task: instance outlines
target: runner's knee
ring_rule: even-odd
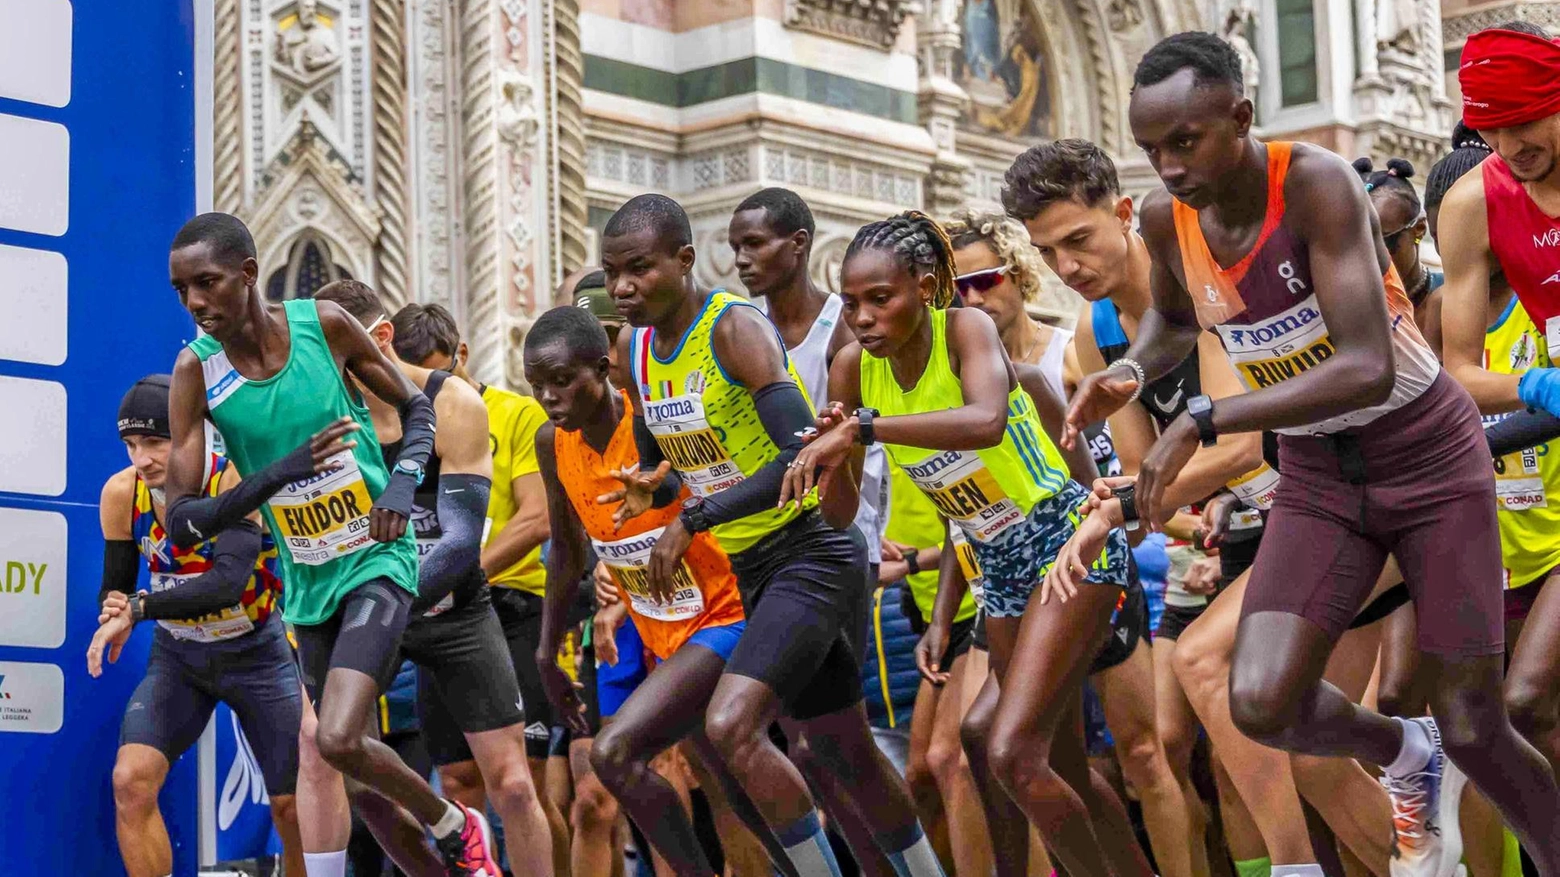
[[[1560,715],[1554,696],[1542,687],[1524,679],[1513,677],[1507,680],[1504,700],[1512,725],[1527,738],[1542,737],[1560,724]]]
[[[571,821],[577,832],[606,832],[611,830],[616,820],[618,811],[616,800],[595,775],[581,776],[576,783],[574,803],[571,808]]]
[[[983,763],[989,760],[988,742],[994,719],[993,712],[971,709],[962,720],[960,726],[960,741],[966,755],[972,763]]]
[[[1140,790],[1156,786],[1163,777],[1170,777],[1169,782],[1173,782],[1163,750],[1157,737],[1150,729],[1145,729],[1129,738],[1118,735],[1115,750],[1124,777],[1129,784]]]
[[[120,811],[144,813],[155,809],[161,784],[158,770],[153,766],[142,761],[122,757],[117,760],[112,773],[112,782],[116,806]]]
[[[620,792],[629,781],[635,768],[645,768],[643,760],[637,760],[628,734],[620,732],[617,725],[606,727],[597,737],[590,751],[590,760],[594,771],[600,780],[607,788]]]
[[[270,806],[273,822],[279,826],[289,826],[296,827],[298,818],[297,804],[295,795],[279,795],[270,798]]]
[[[1260,672],[1242,672],[1238,668],[1230,681],[1230,712],[1235,725],[1246,736],[1259,742],[1275,741],[1298,723],[1299,717],[1294,696],[1275,685]]]
[[[487,793],[495,808],[502,814],[529,811],[540,806],[540,799],[536,788],[532,781],[528,766],[523,759],[516,758],[514,762],[503,767],[486,785]]]
[[[458,801],[479,800],[484,792],[483,779],[475,761],[465,761],[452,764],[440,766],[438,770],[440,781],[446,797]]]
[[[1500,708],[1478,690],[1453,689],[1437,686],[1434,696],[1433,711],[1444,751],[1455,760],[1466,764],[1470,756],[1477,758],[1501,733],[1503,723]]]
[[[1212,686],[1225,684],[1228,679],[1229,669],[1228,655],[1211,643],[1205,642],[1189,630],[1183,633],[1171,658],[1171,666],[1184,691],[1194,701]]]
[[[948,788],[956,781],[961,772],[968,773],[969,765],[962,748],[956,740],[950,740],[933,737],[926,754],[926,766],[939,788]]]
[[[348,773],[353,767],[361,762],[365,753],[362,731],[343,726],[333,726],[321,722],[316,732],[315,741],[321,757],[332,767],[341,773]]]
[[[731,701],[717,706],[712,705],[707,714],[705,728],[708,737],[725,763],[738,773],[745,772],[752,757],[765,741],[765,729],[756,726],[752,718],[739,702]],[[793,761],[800,752],[792,752]],[[800,749],[801,743],[795,743],[794,748]]]

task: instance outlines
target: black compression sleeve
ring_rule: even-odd
[[[436,545],[419,563],[418,595],[412,606],[413,615],[419,615],[438,604],[444,597],[464,584],[479,587],[484,581],[480,567],[481,542],[491,488],[491,479],[482,476],[466,474],[440,475],[436,509],[441,535]],[[460,602],[469,596],[463,592],[456,600]]]
[[[425,467],[434,449],[436,417],[432,402],[420,391],[405,399],[398,409],[402,430],[401,445],[385,489],[375,503],[375,507],[390,510],[409,518],[418,479],[400,469],[400,464],[407,461],[415,463],[418,469]]]
[[[135,541],[131,540],[105,540],[102,580],[96,604],[101,607],[109,592],[116,591],[129,595],[134,595],[140,568],[140,558]]]
[[[789,380],[766,385],[753,394],[754,402],[766,434],[779,450],[779,454],[753,474],[732,487],[707,498],[703,505],[703,514],[711,525],[735,521],[757,512],[776,507],[787,466],[801,450],[803,443],[797,433],[813,425],[814,414],[800,388]]]
[[[664,459],[664,455],[642,416],[635,415],[633,419],[633,432],[639,457],[639,468],[643,471],[654,471]],[[681,487],[680,474],[673,468],[653,495],[652,506],[656,508],[662,508],[674,501],[680,493]]]
[[[1546,411],[1523,410],[1513,414],[1485,430],[1485,435],[1492,457],[1499,457],[1543,443],[1560,437],[1560,419]]]
[[[247,474],[236,487],[215,497],[185,496],[169,500],[166,510],[168,536],[175,546],[187,550],[245,519],[287,484],[313,477],[315,473],[309,440],[301,446],[254,474]]]
[[[230,607],[240,602],[262,548],[261,530],[253,521],[242,520],[218,534],[214,543],[211,569],[168,590],[147,594],[144,598],[144,617],[148,619],[184,619],[195,618]]]

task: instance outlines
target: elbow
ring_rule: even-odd
[[[1007,428],[1008,418],[1007,410],[1005,405],[1000,411],[983,414],[979,421],[971,425],[970,434],[973,444],[978,448],[991,448],[1001,444]]]
[[[1386,403],[1390,398],[1396,379],[1396,371],[1392,356],[1389,354],[1383,361],[1374,364],[1362,366],[1359,377],[1361,383],[1353,397],[1363,403],[1363,407],[1371,407]]]
[[[1262,443],[1262,435],[1258,433],[1247,433],[1239,436],[1236,448],[1237,456],[1232,467],[1242,474],[1251,472],[1262,466],[1265,462]]]

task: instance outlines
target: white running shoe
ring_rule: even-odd
[[[1410,719],[1424,728],[1432,743],[1432,757],[1423,770],[1402,778],[1382,776],[1381,781],[1392,802],[1394,835],[1390,874],[1394,877],[1456,877],[1461,868],[1462,844],[1459,820],[1460,799],[1468,778],[1445,756],[1437,724],[1430,718]]]

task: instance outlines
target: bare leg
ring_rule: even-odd
[[[730,781],[721,779],[725,769],[715,758],[714,750],[700,732],[683,742],[686,759],[708,801],[723,850],[727,872],[733,877],[769,877],[773,872],[765,845],[739,813],[738,806],[729,799],[726,790]],[[750,818],[772,839],[772,833],[767,830],[744,792],[738,796],[745,802]],[[785,852],[777,847],[772,855],[783,861]]]
[[[317,743],[321,754],[330,765],[346,776],[359,781],[405,807],[424,825],[433,825],[443,817],[448,805],[431,789],[426,780],[413,771],[386,745],[365,733],[364,720],[370,713],[378,691],[377,681],[362,672],[342,667],[333,667],[327,675],[318,715]]]
[[[1164,749],[1167,763],[1180,789],[1180,799],[1187,814],[1192,873],[1204,877],[1211,871],[1207,845],[1208,811],[1192,780],[1191,767],[1193,749],[1197,743],[1199,726],[1197,717],[1173,669],[1173,660],[1177,646],[1176,640],[1159,638],[1152,643],[1156,728]]]
[[[1231,858],[1236,861],[1247,861],[1264,858],[1268,855],[1261,835],[1254,820],[1231,783],[1230,779],[1215,751],[1213,760],[1216,782],[1219,792],[1220,812],[1225,842]]]
[[[1421,684],[1416,609],[1413,603],[1406,603],[1384,619],[1379,662],[1379,680],[1377,688],[1376,710],[1384,715],[1410,718],[1424,715],[1426,710],[1426,684]]]
[[[316,745],[318,722],[310,700],[305,692],[299,738],[300,762],[296,796],[299,819],[299,829],[304,853],[332,853],[346,850],[351,834],[351,814],[342,775],[323,760]]]
[[[588,753],[594,742],[593,737],[571,740],[569,752],[576,792],[571,809],[573,832],[571,854],[571,867],[574,877],[612,877],[615,868],[622,868],[622,849],[614,845],[616,824],[619,812],[617,802],[601,783],[590,766]]]
[[[969,662],[967,653],[953,660],[948,683],[934,703],[934,725],[927,757],[942,800],[947,801],[948,824],[956,874],[989,877],[993,867],[992,844],[981,812],[979,795],[972,777],[970,765],[959,739],[959,727],[962,716],[961,707],[972,701],[973,695],[967,673]],[[975,680],[976,685],[985,680]]]
[[[972,777],[980,797],[990,835],[998,877],[1028,877],[1032,870],[1029,863],[1031,828],[1023,812],[1000,785],[990,765],[989,747],[999,694],[999,687],[994,673],[987,673],[979,692],[961,722],[961,740],[972,771]]]
[[[1515,637],[1508,634],[1507,641],[1512,657],[1505,684],[1505,701],[1513,724],[1524,737],[1544,754],[1552,766],[1560,763],[1560,668],[1560,584],[1560,569],[1551,573],[1544,581],[1527,584],[1527,588],[1542,588],[1529,615]]]
[[[509,859],[515,869],[525,862],[525,873],[549,877],[559,852],[553,849],[554,836],[550,830],[530,771],[526,763],[524,745],[524,725],[516,724],[503,729],[465,734],[466,739],[482,775],[488,795],[502,820]]]
[[[300,835],[297,801],[295,795],[279,795],[271,798],[270,806],[273,824],[283,846],[284,874],[288,877],[301,877],[305,874],[303,856],[303,850]]]
[[[121,854],[128,877],[163,877],[173,871],[173,853],[168,833],[158,807],[157,799],[170,767],[166,757],[154,747],[131,743],[119,747],[112,777],[115,804],[116,830]]]
[[[910,736],[905,778],[918,816],[946,870],[956,868],[943,793],[929,760],[935,722],[939,703],[945,699],[943,689],[923,679],[920,683],[911,716]]]

